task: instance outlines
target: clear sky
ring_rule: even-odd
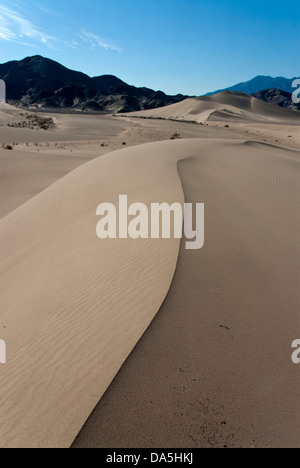
[[[162,90],[170,94],[183,93],[193,95],[198,95],[248,80],[258,75],[284,76],[288,78],[299,76],[300,26],[300,0],[244,0],[44,0],[0,0],[0,63],[39,54],[57,61],[72,69],[79,70],[91,76],[113,74],[130,84]]]

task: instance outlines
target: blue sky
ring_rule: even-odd
[[[257,75],[283,76],[291,78],[299,75],[300,25],[300,1],[254,0],[243,1],[231,0],[29,0],[0,0],[0,63],[39,54],[57,61],[70,68],[82,71],[91,76],[113,74],[133,85],[160,89],[171,94],[183,93],[198,95],[250,79]]]

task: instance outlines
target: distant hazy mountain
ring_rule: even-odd
[[[179,102],[187,97],[182,95],[169,96],[160,91],[156,91],[146,88],[138,88],[129,85],[114,76],[106,75],[92,78],[82,73],[71,70],[52,60],[38,56],[32,56],[19,61],[13,61],[0,65],[0,79],[5,80],[7,89],[7,101],[12,104],[24,107],[85,110],[115,112],[127,112],[160,107]]]
[[[259,99],[269,103],[280,107],[295,110],[299,110],[300,112],[300,104],[294,104],[292,98],[292,94],[289,92],[282,91],[277,89],[267,89],[253,94],[253,96]]]
[[[240,83],[228,88],[223,89],[207,94],[208,95],[212,95],[226,90],[233,91],[242,92],[247,94],[252,95],[257,92],[269,89],[276,89],[290,93],[294,92],[293,91],[292,84],[295,78],[290,79],[282,77],[273,78],[269,76],[258,76],[247,82]]]

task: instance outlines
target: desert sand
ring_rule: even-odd
[[[299,227],[299,165],[300,151],[298,114],[251,101],[251,109],[242,96],[226,96],[226,103],[220,97],[204,98],[190,119],[191,109],[199,103],[185,101],[170,113],[165,109],[143,112],[139,117],[159,117],[203,122],[203,125],[174,121],[111,116],[55,115],[56,128],[50,131],[7,128],[6,123],[16,119],[20,111],[6,106],[1,108],[0,143],[17,143],[12,151],[0,149],[1,186],[0,255],[1,286],[0,299],[0,337],[7,343],[7,364],[1,366],[0,410],[1,416],[0,447],[247,447],[300,446],[299,370],[291,361],[291,343],[299,334]],[[99,240],[96,236],[96,206],[103,201],[116,202],[121,193],[128,194],[130,200],[149,204],[156,201],[205,203],[206,239],[204,248],[198,251],[186,251],[178,239],[162,240]],[[169,141],[174,133],[180,134],[181,139]]]
[[[211,96],[205,96],[198,98],[190,98],[178,103],[154,110],[141,111],[129,114],[132,116],[143,117],[166,118],[202,122],[209,120],[226,121],[250,121],[267,123],[268,122],[282,122],[282,120],[299,122],[299,117],[297,113],[276,106],[272,106],[254,97],[241,93],[227,91]]]

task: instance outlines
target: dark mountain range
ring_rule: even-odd
[[[0,78],[6,82],[7,92],[7,101],[11,104],[22,107],[48,109],[69,109],[90,111],[115,112],[127,112],[160,107],[182,101],[186,96],[181,95],[169,96],[160,91],[156,91],[146,88],[138,88],[131,86],[114,76],[106,75],[92,78],[82,73],[71,70],[52,60],[38,56],[32,56],[19,61],[12,61],[0,65]]]
[[[295,104],[292,99],[292,93],[291,93],[276,89],[267,89],[253,94],[253,96],[259,99],[274,105],[284,108],[300,111],[300,104]]]
[[[117,113],[122,113],[161,107],[179,102],[189,97],[181,94],[174,96],[169,96],[160,91],[156,91],[146,88],[139,88],[129,85],[115,76],[105,75],[92,78],[83,73],[71,70],[52,60],[39,56],[32,56],[19,61],[12,61],[0,65],[0,78],[6,82],[7,94],[7,100],[10,104],[25,108],[56,110],[60,109]],[[238,84],[226,90],[246,93],[271,104],[290,109],[299,110],[299,105],[292,103],[292,84],[294,79],[289,79],[281,77],[275,78],[264,76],[259,76],[249,81]],[[207,95],[215,94],[225,90],[220,90]]]
[[[224,91],[231,91],[242,92],[246,94],[252,95],[257,92],[269,89],[278,89],[285,92],[292,93],[294,89],[292,85],[295,78],[289,79],[282,77],[273,78],[269,76],[258,76],[247,82],[237,84],[231,87],[223,89],[207,94],[208,95],[212,95]]]

